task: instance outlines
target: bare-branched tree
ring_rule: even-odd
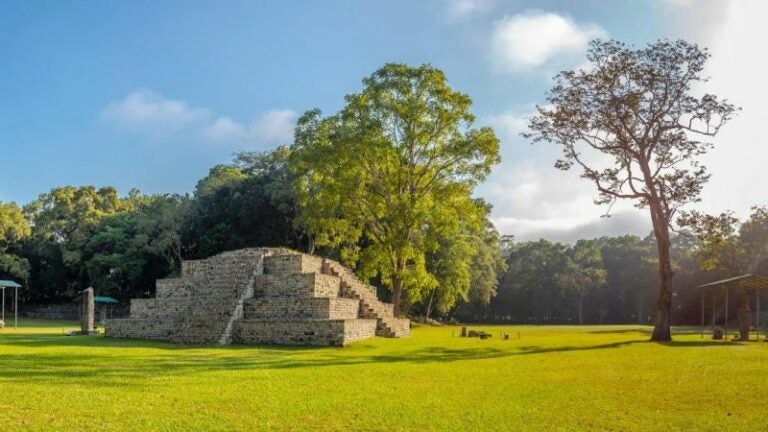
[[[657,315],[652,341],[670,341],[671,299],[670,281],[673,275],[670,259],[670,231],[673,218],[682,205],[699,201],[700,192],[710,176],[698,159],[712,147],[711,139],[731,117],[736,109],[733,105],[710,94],[694,95],[707,80],[701,74],[709,55],[706,49],[685,41],[659,41],[641,49],[634,49],[620,42],[596,40],[591,43],[588,57],[592,68],[585,70],[560,72],[555,79],[556,83],[547,95],[548,106],[538,107],[538,113],[529,120],[529,131],[522,135],[536,142],[549,142],[561,146],[564,156],[555,166],[565,171],[575,166],[581,169],[582,177],[594,183],[599,193],[596,203],[611,205],[619,199],[636,200],[636,207],[649,209],[657,243],[660,283]]]

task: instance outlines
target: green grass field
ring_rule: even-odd
[[[0,430],[250,430],[391,430],[493,430],[497,431],[526,430],[767,430],[768,422],[765,403],[768,398],[768,343],[744,344],[713,342],[693,333],[677,335],[674,344],[648,343],[648,328],[628,326],[578,327],[476,327],[493,333],[512,332],[512,341],[452,338],[456,327],[416,328],[410,338],[398,340],[377,338],[344,348],[225,347],[184,347],[169,344],[62,335],[73,323],[22,321],[20,329],[0,329]]]

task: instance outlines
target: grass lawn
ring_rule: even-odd
[[[493,431],[532,430],[712,430],[768,430],[768,343],[716,343],[693,333],[677,335],[673,344],[647,343],[649,328],[633,326],[537,327],[471,327],[493,332],[512,332],[514,340],[459,339],[456,327],[414,329],[412,337],[399,340],[378,338],[343,348],[230,347],[185,347],[162,343],[63,336],[63,330],[75,328],[73,323],[22,321],[18,330],[0,329],[0,430],[249,430],[388,430],[486,430]]]

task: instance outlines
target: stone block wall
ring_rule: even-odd
[[[247,320],[239,321],[236,325],[234,333],[234,339],[236,343],[247,344],[313,345],[324,346],[344,346],[355,341],[369,338],[375,335],[376,325],[376,320],[352,319],[354,320],[317,320],[275,321]]]
[[[359,301],[354,299],[338,298],[253,298],[246,301],[244,319],[263,320],[273,320],[287,317],[318,320],[325,319],[354,319],[358,318]]]
[[[338,297],[340,293],[340,279],[336,277],[324,274],[314,273],[270,274],[257,275],[254,295],[258,297],[278,297],[299,298],[322,297]]]

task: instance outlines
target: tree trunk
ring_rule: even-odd
[[[430,317],[432,310],[433,301],[436,290],[437,289],[432,289],[429,298],[426,311],[425,319],[428,320]]]
[[[400,317],[400,302],[402,290],[402,281],[400,277],[396,275],[393,275],[392,280],[393,295],[392,296],[393,312],[395,317]]]
[[[650,207],[652,218],[654,233],[657,242],[659,274],[659,296],[657,306],[657,314],[654,329],[650,340],[660,342],[667,342],[672,340],[671,335],[671,279],[673,274],[671,265],[669,225],[659,202],[655,202],[651,200]]]
[[[583,297],[582,293],[579,293],[578,296],[577,304],[578,314],[579,324],[583,326]]]

